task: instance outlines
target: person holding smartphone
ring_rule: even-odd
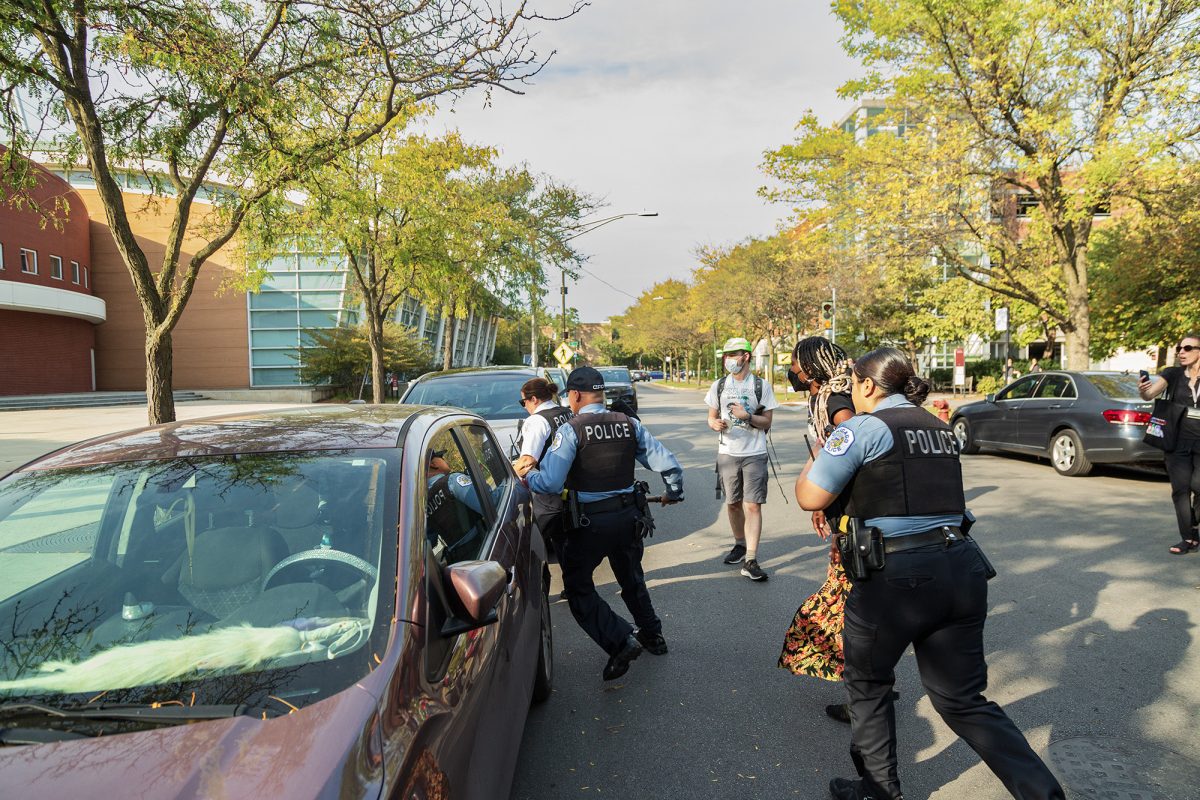
[[[1169,548],[1169,552],[1176,555],[1188,554],[1200,549],[1200,536],[1197,532],[1197,523],[1200,519],[1200,334],[1188,334],[1175,348],[1178,365],[1164,369],[1158,376],[1152,377],[1143,370],[1139,384],[1139,393],[1144,400],[1152,400],[1167,391],[1171,402],[1183,405],[1185,409],[1175,447],[1163,455],[1172,491],[1172,500],[1177,519],[1180,541]]]

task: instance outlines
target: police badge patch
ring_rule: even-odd
[[[456,478],[458,484],[463,487],[467,487],[472,486],[472,481],[470,477],[464,474],[459,474]]]
[[[552,443],[550,449],[551,452],[556,451],[561,446],[562,442],[562,433],[558,431],[555,435]]]
[[[845,454],[855,439],[852,431],[843,427],[837,427],[830,435],[823,448],[823,450],[833,456],[839,456]]]

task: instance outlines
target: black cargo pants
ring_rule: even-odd
[[[587,527],[568,531],[560,558],[564,585],[571,612],[580,627],[610,656],[619,652],[633,629],[629,622],[614,612],[596,590],[593,580],[594,571],[606,557],[621,589],[621,597],[638,627],[650,634],[660,634],[663,627],[652,606],[641,565],[644,546],[635,526],[639,515],[634,504],[617,510],[588,515],[591,524]]]
[[[910,643],[914,648],[920,677],[934,707],[949,727],[975,750],[1016,799],[1023,800],[1064,799],[1062,787],[1000,707],[982,696],[988,682],[982,634],[987,611],[987,586],[983,563],[973,546],[960,541],[947,547],[938,544],[888,555],[885,569],[873,573],[868,580],[854,581],[845,605],[844,649],[845,663],[844,677],[851,703],[851,756],[860,775],[874,785],[877,798],[900,798],[892,691],[895,680],[894,667]]]

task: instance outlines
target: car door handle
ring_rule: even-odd
[[[1052,404],[1047,407],[1050,409],[1058,409],[1063,407],[1062,404]]]

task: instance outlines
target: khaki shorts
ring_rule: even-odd
[[[761,454],[746,456],[738,456],[719,454],[717,458],[717,469],[727,505],[745,501],[764,505],[767,498],[768,474],[768,458],[766,454]]]

